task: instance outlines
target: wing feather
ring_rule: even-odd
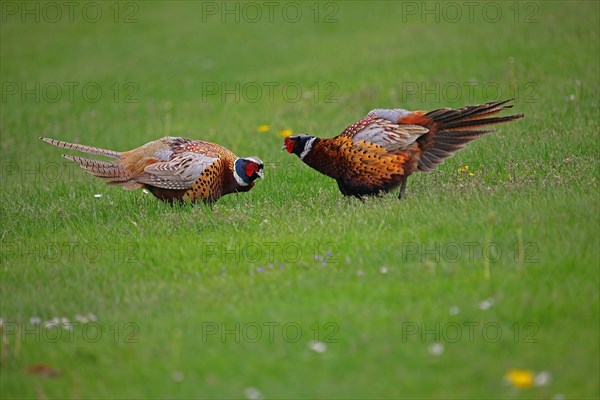
[[[161,188],[178,190],[189,189],[208,167],[218,160],[218,157],[212,157],[205,154],[192,152],[184,152],[167,162],[159,162],[148,165],[144,168],[144,172],[134,179],[138,182],[154,186]]]
[[[397,109],[390,110],[380,109],[375,109],[368,113],[366,117],[348,127],[340,136],[350,137],[353,142],[357,143],[362,141],[379,145],[389,152],[394,152],[407,147],[414,143],[418,138],[429,132],[428,128],[419,125],[411,124],[404,124],[397,122],[404,118],[412,113],[405,110]]]

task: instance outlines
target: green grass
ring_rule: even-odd
[[[203,23],[202,3],[138,3],[137,24],[114,23],[110,3],[101,3],[104,18],[89,24],[78,13],[57,23],[22,21],[10,14],[1,24],[2,137],[0,315],[2,319],[1,398],[250,398],[254,387],[266,398],[549,398],[561,394],[568,398],[599,398],[599,204],[598,195],[599,3],[521,3],[516,23],[510,3],[498,3],[503,17],[494,24],[477,13],[471,23],[465,10],[457,23],[409,14],[402,3],[337,3],[336,23],[313,23],[312,3],[298,3],[304,14],[298,23],[288,23],[276,12],[274,22],[240,23],[210,15]],[[322,176],[281,151],[280,129],[331,137],[374,107],[425,109],[466,105],[517,95],[514,110],[527,116],[475,142],[433,173],[412,175],[402,204],[393,195],[362,201],[341,197],[334,181]],[[119,150],[128,150],[167,134],[220,142],[240,155],[258,155],[268,163],[267,176],[249,193],[226,196],[214,206],[169,206],[140,191],[126,192],[91,179],[60,157],[61,151],[37,140],[39,135]],[[235,82],[300,86],[307,96],[292,102],[276,88],[271,102],[266,92],[256,101],[203,93],[208,83],[235,88]],[[511,367],[552,373],[552,383],[523,390],[506,384],[502,378]],[[68,331],[35,327],[29,318],[73,317],[92,312],[98,321]],[[51,102],[55,92],[24,94],[19,85],[35,88],[35,81],[50,91],[49,83],[78,82],[72,102],[66,89],[58,102]],[[98,102],[87,101],[80,89],[91,82],[103,89]],[[45,364],[60,372],[55,378],[26,373],[34,364]],[[441,356],[428,354],[432,342],[445,343]],[[312,339],[327,344],[322,354],[308,348]],[[260,124],[269,124],[270,133],[257,133]],[[532,9],[537,22],[523,22]],[[331,11],[322,3],[319,20]],[[474,176],[457,171],[467,164]],[[487,299],[493,299],[489,310],[479,306]],[[120,21],[133,9],[121,8]],[[479,82],[471,92],[467,82]]]

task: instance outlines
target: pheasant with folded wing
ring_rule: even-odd
[[[43,141],[59,147],[112,158],[113,162],[104,161],[65,154],[64,157],[77,163],[85,170],[97,177],[106,180],[111,185],[120,186],[127,190],[145,188],[158,198],[168,202],[193,202],[202,201],[209,204],[217,201],[221,196],[232,193],[249,191],[254,185],[256,179],[263,176],[264,163],[257,157],[238,158],[235,154],[223,146],[205,141],[195,141],[179,137],[164,137],[130,151],[119,152],[83,145],[70,143],[41,137]]]

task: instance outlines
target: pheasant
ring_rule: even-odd
[[[39,138],[44,141],[59,147],[112,158],[115,162],[110,162],[64,154],[64,157],[77,163],[85,170],[95,176],[108,181],[109,185],[122,186],[126,191],[144,187],[160,200],[168,202],[193,202],[202,201],[209,204],[216,202],[221,196],[232,193],[249,191],[254,185],[256,179],[263,176],[263,162],[257,157],[240,158],[223,146],[205,141],[194,141],[179,137],[165,137],[148,143],[131,151],[119,152],[78,144],[74,144],[43,137]]]
[[[454,109],[445,108],[429,112],[398,109],[373,109],[362,119],[348,127],[338,136],[325,139],[307,135],[293,135],[285,138],[283,149],[298,156],[304,163],[323,174],[333,178],[337,181],[339,189],[343,195],[361,197],[386,193],[400,186],[399,199],[403,198],[407,179],[413,172],[427,172],[433,170],[447,158],[453,156],[456,152],[465,148],[466,144],[494,130],[483,130],[478,128],[488,125],[503,123],[521,118],[525,114],[517,114],[499,117],[494,115],[513,106],[508,104],[513,99]]]

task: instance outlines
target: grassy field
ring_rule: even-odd
[[[600,5],[596,2],[476,2],[472,10],[462,2],[281,3],[193,2],[80,3],[5,2],[1,2],[1,227],[0,312],[2,335],[0,398],[512,398],[559,399],[600,397],[599,298],[599,31]],[[403,203],[393,195],[362,201],[341,197],[336,184],[281,150],[283,130],[332,137],[373,108],[431,109],[460,106],[516,96],[514,110],[527,116],[477,141],[432,173],[411,176]],[[36,139],[43,136],[125,151],[167,134],[219,142],[242,156],[258,155],[267,162],[266,177],[249,193],[226,196],[213,206],[168,206],[142,191],[128,192],[96,182],[59,155],[63,152]]]

